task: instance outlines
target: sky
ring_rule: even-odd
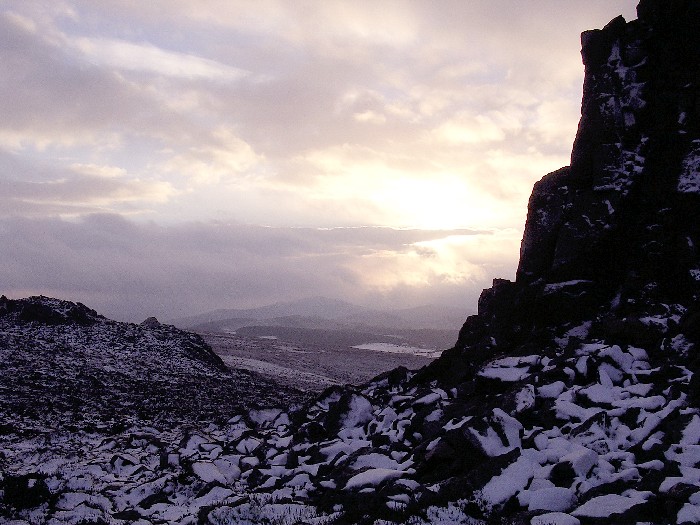
[[[139,321],[152,314],[166,320],[219,308],[245,308],[315,296],[331,297],[377,308],[401,308],[429,304],[457,306],[473,314],[479,294],[495,277],[514,279],[531,186],[544,175],[568,164],[579,118],[583,75],[580,53],[580,32],[602,26],[618,15],[635,19],[635,0],[481,0],[405,1],[169,0],[0,0],[0,246],[0,293],[15,298],[41,294],[82,302],[115,320]]]

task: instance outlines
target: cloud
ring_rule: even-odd
[[[48,166],[39,162],[28,162],[24,157],[0,151],[0,217],[27,216],[37,217],[58,215],[67,216],[77,216],[99,212],[142,213],[155,203],[164,203],[177,192],[168,181],[144,180],[130,174],[121,167],[76,163],[66,167]]]
[[[0,278],[16,295],[26,291],[76,297],[113,315],[136,320],[150,313],[171,316],[227,305],[259,304],[306,295],[330,295],[374,302],[472,301],[493,276],[513,275],[529,193],[535,180],[567,163],[579,116],[583,70],[579,54],[579,31],[603,25],[621,11],[630,19],[635,7],[632,0],[573,2],[534,0],[526,4],[502,0],[471,2],[356,1],[292,2],[281,0],[152,0],[148,2],[39,0],[0,7],[0,209],[3,249]]]
[[[157,47],[147,42],[141,43],[134,43],[121,40],[105,38],[92,38],[80,37],[68,42],[74,47],[89,61],[99,66],[106,66],[112,68],[136,71],[143,71],[161,75],[188,78],[201,78],[218,81],[232,81],[248,76],[249,72],[208,59],[189,54],[170,51]]]
[[[502,141],[506,139],[508,133],[514,133],[520,131],[523,127],[517,113],[497,111],[490,111],[485,113],[473,115],[469,113],[459,115],[442,123],[434,132],[439,140],[445,141],[451,145],[477,144]]]
[[[479,291],[488,284],[489,265],[514,272],[513,260],[504,263],[501,247],[509,232],[395,230],[387,228],[268,228],[256,226],[214,223],[184,223],[169,227],[131,222],[116,215],[94,215],[78,220],[0,218],[0,242],[4,246],[0,256],[0,276],[6,295],[49,294],[84,302],[115,318],[137,321],[149,315],[170,318],[221,307],[251,306],[301,297],[322,295],[353,300],[361,303],[381,305],[391,298],[402,297],[403,305],[409,306],[447,298],[469,309],[474,305]],[[494,247],[491,254],[482,249],[476,258],[468,252],[478,244]]]
[[[0,60],[5,66],[5,72],[0,80],[0,113],[4,114],[0,127],[0,145],[13,151],[30,150],[44,151],[51,147],[65,150],[89,145],[104,150],[112,150],[120,146],[124,133],[136,130],[143,125],[144,115],[152,114],[152,103],[149,95],[110,72],[91,67],[83,67],[68,60],[62,50],[46,40],[39,31],[30,31],[27,27],[17,23],[12,16],[5,14],[0,19]]]
[[[161,168],[167,172],[176,172],[182,175],[195,184],[214,184],[233,180],[255,172],[255,168],[264,163],[264,158],[256,153],[250,145],[239,138],[229,129],[223,127],[212,131],[212,143],[200,146],[193,146],[185,153],[176,153],[165,162]]]

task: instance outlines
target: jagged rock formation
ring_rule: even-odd
[[[478,315],[467,319],[455,347],[417,374],[398,368],[359,388],[332,387],[298,412],[278,409],[244,411],[221,423],[164,430],[141,421],[111,432],[92,428],[25,436],[6,432],[0,439],[3,474],[0,514],[35,523],[313,523],[510,524],[700,523],[700,420],[697,347],[700,336],[700,259],[697,249],[700,238],[700,35],[700,2],[696,0],[642,0],[637,21],[614,20],[602,30],[584,33],[582,40],[586,72],[581,122],[569,166],[545,177],[533,190],[516,281],[497,280],[480,298]],[[61,326],[73,307],[11,314],[46,327]],[[71,326],[82,327],[108,323],[84,311]]]
[[[156,317],[149,317],[141,323],[141,326],[148,328],[157,328],[163,325],[161,325],[161,324]]]
[[[659,343],[665,333],[638,320],[659,313],[660,305],[680,304],[694,312],[700,289],[700,86],[697,75],[700,64],[700,5],[695,1],[669,1],[643,0],[638,7],[639,19],[628,23],[619,16],[602,29],[582,33],[582,52],[585,74],[581,119],[571,158],[571,165],[548,175],[535,185],[531,198],[515,283],[499,279],[479,299],[479,315],[467,320],[455,349],[436,368],[463,375],[472,371],[456,365],[464,359],[477,362],[493,353],[517,351],[520,346],[534,343],[563,323],[599,317],[594,327],[622,343]]]

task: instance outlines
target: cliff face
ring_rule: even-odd
[[[644,2],[639,5],[639,19],[627,24],[620,16],[601,30],[586,31],[582,36],[582,53],[585,71],[581,120],[572,153],[570,167],[545,177],[534,189],[522,245],[517,281],[590,279],[616,290],[633,274],[645,285],[655,282],[654,297],[659,300],[690,299],[698,292],[698,281],[689,270],[697,270],[698,216],[700,138],[700,88],[697,70],[700,52],[700,13],[694,2]]]
[[[681,304],[693,315],[700,292],[700,123],[700,4],[690,0],[667,1],[643,0],[638,7],[638,19],[628,23],[619,16],[602,29],[582,33],[582,56],[585,69],[581,118],[569,166],[547,175],[533,187],[515,282],[495,279],[493,287],[483,292],[479,302],[479,314],[466,321],[455,348],[433,370],[437,376],[462,375],[456,368],[458,361],[477,362],[494,353],[512,351],[552,332],[554,327],[579,319],[596,319],[595,328],[628,343],[662,339],[664,334],[638,324],[637,319],[658,313],[660,305]]]

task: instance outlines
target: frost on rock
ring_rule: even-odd
[[[700,140],[693,141],[694,149],[683,159],[681,171],[678,181],[677,190],[682,193],[700,193]]]
[[[606,495],[595,497],[573,511],[572,515],[576,517],[596,518],[611,517],[621,515],[635,506],[644,503],[645,499],[638,497],[632,497],[623,495],[607,494]]]
[[[530,520],[531,525],[580,525],[581,522],[576,517],[560,512],[552,512],[550,513],[543,514],[534,517]]]

